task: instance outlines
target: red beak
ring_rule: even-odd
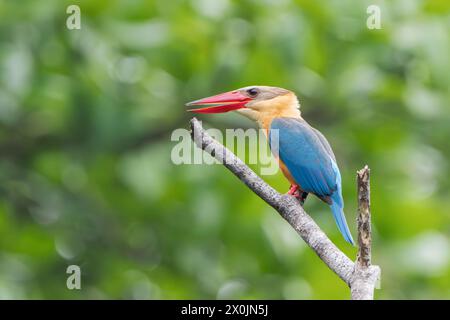
[[[209,105],[206,107],[195,109],[191,109],[187,111],[199,113],[222,113],[244,108],[247,103],[252,99],[242,94],[238,91],[232,91],[224,93],[202,99],[187,103],[186,106],[198,106]]]

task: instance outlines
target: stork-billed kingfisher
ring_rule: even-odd
[[[234,111],[255,121],[264,129],[268,138],[270,148],[274,151],[274,142],[271,134],[277,129],[278,137],[277,145],[280,169],[291,184],[288,194],[295,196],[303,203],[309,193],[313,194],[329,205],[339,230],[347,242],[354,245],[353,239],[348,227],[343,210],[344,204],[342,194],[341,177],[335,156],[327,140],[322,133],[308,124],[301,116],[300,105],[296,96],[293,92],[282,88],[265,86],[250,86],[187,103],[187,106],[202,106],[204,107],[190,110],[199,113],[220,113]]]

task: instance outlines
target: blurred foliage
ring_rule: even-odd
[[[120,298],[153,299],[177,298],[348,299],[350,291],[315,255],[273,210],[221,166],[191,165],[175,166],[170,160],[172,130],[187,127],[190,114],[185,112],[184,102],[251,84],[273,85],[293,89],[300,98],[304,118],[330,138],[342,170],[347,217],[355,231],[356,205],[355,172],[367,163],[372,167],[373,260],[383,268],[381,287],[375,294],[380,299],[428,298],[450,298],[450,141],[450,2],[446,0],[345,1],[267,0],[142,0],[29,1],[2,0],[0,10],[0,298]],[[354,259],[356,251],[342,240],[326,206],[311,197],[305,207],[336,244]],[[254,127],[252,122],[233,114],[201,116],[207,126],[223,129]],[[82,291],[66,289],[66,267],[72,263],[82,267]],[[66,29],[67,5],[76,3],[81,7],[82,30]],[[368,4],[381,6],[382,30],[369,30],[366,26]],[[287,183],[281,174],[264,178],[281,192],[287,191]]]

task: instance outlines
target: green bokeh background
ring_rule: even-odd
[[[176,299],[180,298],[349,299],[349,289],[325,266],[282,218],[220,165],[174,165],[169,157],[176,142],[170,140],[173,129],[187,128],[190,115],[185,111],[184,102],[251,84],[274,85],[294,90],[300,98],[304,118],[329,137],[341,169],[347,218],[355,235],[356,203],[355,172],[367,163],[372,168],[373,260],[382,267],[381,289],[376,291],[376,299],[450,299],[450,89],[450,2],[446,0],[359,1],[193,0],[28,1],[1,0],[0,13],[0,298]],[[341,249],[353,259],[357,251],[342,240],[326,205],[311,197],[304,207]],[[233,114],[201,116],[205,126],[222,129],[256,127],[251,121]],[[66,268],[73,263],[82,269],[82,290],[66,289]],[[82,30],[66,29],[67,5],[76,3],[81,9]],[[382,30],[368,30],[366,8],[371,4],[380,5]],[[264,178],[280,192],[286,192],[288,185],[281,173]]]

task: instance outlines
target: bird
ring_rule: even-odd
[[[354,246],[354,242],[343,211],[344,206],[341,176],[333,150],[324,135],[304,120],[301,114],[299,101],[296,95],[291,91],[283,88],[268,86],[249,86],[186,103],[186,106],[195,108],[187,111],[203,114],[233,112],[240,114],[256,122],[265,132],[270,148],[278,160],[279,165],[282,172],[291,185],[287,193],[297,198],[303,205],[309,193],[316,196],[330,207],[335,221],[339,230],[346,241]],[[277,135],[273,135],[276,130]],[[274,153],[274,148],[278,149]]]

